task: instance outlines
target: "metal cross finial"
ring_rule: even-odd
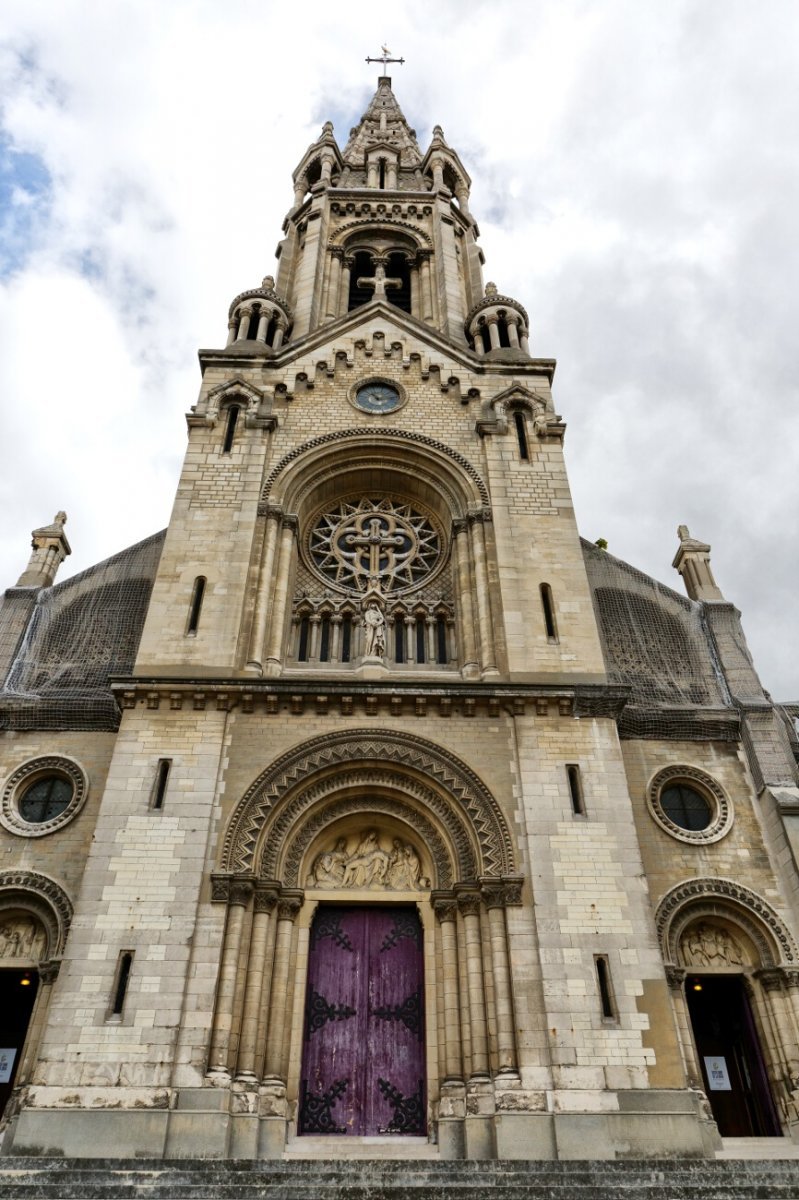
[[[391,50],[385,45],[381,45],[382,55],[376,58],[368,57],[364,60],[368,63],[373,63],[378,62],[383,64],[383,77],[387,75],[386,67],[388,63],[395,63],[404,64],[404,58],[397,58],[391,57]]]

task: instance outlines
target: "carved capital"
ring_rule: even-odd
[[[263,513],[258,515],[263,515],[269,520],[280,521],[283,514],[283,510],[281,505],[272,503],[268,503],[263,506]]]
[[[674,990],[681,990],[686,979],[687,971],[683,968],[678,967],[674,965],[665,965],[665,971],[666,979],[669,987]]]
[[[254,910],[257,912],[272,912],[278,900],[278,890],[274,887],[268,887],[258,884],[255,891],[254,900]]]
[[[294,922],[303,902],[304,897],[303,892],[280,896],[277,902],[277,914],[279,920],[286,920]]]
[[[298,515],[285,513],[282,517],[282,530],[289,530],[296,535],[299,527]]]
[[[432,905],[436,916],[438,920],[442,924],[447,921],[454,922],[457,916],[457,904],[454,896],[450,893],[434,893],[432,896]]]
[[[504,889],[504,903],[506,907],[518,907],[522,905],[522,889],[524,880],[523,876],[510,876],[503,876],[502,882]]]
[[[227,902],[230,895],[230,886],[232,875],[225,873],[213,873],[211,876],[211,898],[212,902]]]
[[[479,891],[475,890],[458,891],[456,898],[459,910],[464,917],[473,916],[479,916],[481,905],[481,897]]]
[[[506,901],[506,889],[504,883],[499,879],[481,879],[481,895],[486,908],[489,909],[504,908]]]
[[[469,513],[467,519],[470,526],[480,524],[491,523],[493,519],[492,510],[488,507],[484,507],[480,509]]]
[[[229,905],[236,906],[246,907],[253,893],[254,887],[254,881],[250,878],[234,878],[230,880],[229,895]]]
[[[466,532],[468,528],[468,524],[467,519],[463,517],[454,518],[452,522],[452,532],[453,536],[458,536],[458,535]]]
[[[61,967],[61,960],[50,960],[39,963],[37,968],[42,984],[49,985],[55,982]]]
[[[756,977],[766,992],[781,991],[784,982],[783,973],[779,968],[765,968],[755,972]]]

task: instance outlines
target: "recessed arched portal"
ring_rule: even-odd
[[[443,1085],[502,1076],[517,1079],[515,1032],[505,909],[522,901],[509,829],[500,808],[479,777],[451,753],[423,738],[382,729],[359,729],[314,739],[285,754],[252,783],[230,818],[219,872],[213,878],[213,898],[228,905],[208,1069],[216,1083],[228,1078],[268,1089],[298,1117],[300,1132],[320,1132],[319,1123],[358,1132],[417,1133],[426,1128],[429,1107],[419,1097],[437,1099]],[[417,1053],[406,1079],[393,1078],[381,1067],[395,1054],[398,1037]],[[317,1065],[345,1052],[353,1056],[343,1076],[320,1077]],[[387,958],[406,940],[394,956],[403,969],[388,971]],[[367,1096],[356,1113],[347,1106],[354,1095]],[[331,1041],[319,1054],[317,1033]],[[362,1012],[355,996],[372,998]]]

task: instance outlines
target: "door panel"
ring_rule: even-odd
[[[425,1133],[426,1119],[422,930],[415,909],[350,907],[320,907],[311,930],[300,1099],[299,1133],[370,1135],[382,1133],[416,1135]]]

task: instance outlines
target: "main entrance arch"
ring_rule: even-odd
[[[274,763],[251,785],[229,821],[220,871],[213,876],[213,899],[227,908],[209,1060],[210,1079],[269,1092],[273,1116],[291,1116],[299,1132],[420,1133],[445,1090],[498,1077],[518,1079],[505,908],[521,903],[522,878],[516,873],[511,837],[500,808],[478,776],[452,754],[420,737],[364,728],[305,742]],[[403,1060],[402,1079],[380,1065]],[[347,1069],[328,1070],[330,1054]],[[401,966],[393,974],[386,965],[391,954]]]

